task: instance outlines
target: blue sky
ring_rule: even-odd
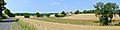
[[[98,2],[104,2],[102,3],[112,2],[117,3],[120,7],[120,2],[119,4],[120,0],[5,0],[7,3],[6,7],[12,11],[10,12],[17,13],[24,13],[22,12],[27,13],[34,13],[38,12],[43,13],[52,13],[56,12],[54,13],[63,11],[67,12],[79,10],[82,11],[86,9],[88,10],[93,9],[95,8],[92,6]]]

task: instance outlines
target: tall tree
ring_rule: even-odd
[[[6,8],[4,7],[6,4],[4,0],[0,0],[0,16],[2,13],[2,11]]]
[[[4,13],[8,15],[10,17],[14,17],[16,16],[12,13],[11,13],[9,9],[5,9]]]
[[[64,12],[63,10],[61,14],[66,15],[65,10]]]
[[[111,22],[111,20],[113,17],[113,15],[115,15],[116,10],[120,8],[119,7],[116,3],[110,3],[110,2],[105,4],[101,2],[97,3],[95,3],[97,4],[93,6],[96,8],[95,13],[96,17],[98,15],[102,15],[100,16],[99,17],[102,25],[108,25],[109,22]]]
[[[6,8],[4,7],[6,4],[4,0],[0,0],[0,17],[3,18],[6,16],[2,14],[2,11]]]
[[[36,14],[37,17],[40,17],[40,15],[38,11]]]
[[[76,12],[75,10],[75,14],[79,14],[80,13],[78,9]]]

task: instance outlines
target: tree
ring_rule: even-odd
[[[3,18],[6,16],[4,15],[3,15],[2,11],[7,8],[4,7],[6,4],[4,0],[0,0],[0,17]]]
[[[28,13],[24,13],[24,17],[26,18],[30,18],[30,14]]]
[[[51,14],[46,14],[47,17],[50,17]]]
[[[9,9],[5,9],[4,13],[8,15],[10,17],[14,17],[16,16],[12,13],[11,13]]]
[[[97,3],[95,3],[97,4],[93,6],[96,8],[95,13],[96,17],[98,15],[102,15],[100,16],[99,16],[101,24],[104,25],[108,25],[109,22],[111,22],[111,20],[113,17],[113,15],[117,14],[115,13],[118,8],[119,10],[119,6],[115,3],[110,3],[110,2],[105,4],[101,2]],[[109,18],[110,18],[110,19],[109,20]]]
[[[66,15],[65,11],[61,11],[63,12],[60,14],[62,14]]]
[[[80,13],[78,9],[76,12],[75,10],[75,14],[79,14]]]
[[[120,10],[117,10],[116,12],[120,17]]]
[[[94,13],[96,11],[92,10],[84,10],[83,13]]]
[[[40,17],[40,15],[38,11],[36,14],[37,17]]]
[[[88,11],[84,10],[83,13],[86,13]]]

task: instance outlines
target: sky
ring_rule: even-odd
[[[110,2],[117,3],[117,6],[118,4],[120,8],[120,2],[119,4],[120,0],[5,0],[6,4],[7,2],[6,8],[7,6],[8,10],[9,8],[12,13],[34,13],[38,12],[43,13],[60,13],[62,11],[69,12],[78,10],[81,11],[86,10],[90,10],[95,9],[93,5],[99,2],[101,2],[105,3]]]

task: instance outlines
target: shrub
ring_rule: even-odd
[[[24,14],[25,19],[26,18],[29,18],[31,16],[28,14]]]
[[[40,17],[40,15],[37,11],[36,16],[39,17]]]
[[[9,17],[15,17],[15,15],[11,13],[7,14]]]
[[[65,17],[65,15],[64,14],[60,14],[60,17]]]
[[[43,14],[40,14],[40,17],[43,17]]]
[[[55,17],[65,17],[65,15],[63,14],[57,15],[59,14],[55,14]]]
[[[9,9],[5,9],[4,13],[8,15],[10,17],[15,17],[15,15],[11,13]]]
[[[57,14],[55,14],[55,17],[61,17]]]
[[[45,16],[50,17],[50,14],[48,14]]]
[[[120,21],[117,25],[116,23],[115,26],[120,26]]]
[[[80,13],[78,9],[76,12],[75,10],[75,14],[79,14]]]
[[[0,22],[2,20],[1,16],[0,18]]]
[[[103,15],[100,17],[100,21],[101,23],[99,24],[104,25],[108,25],[109,21],[107,15]]]
[[[5,14],[1,14],[3,15],[0,15],[1,18],[3,19],[7,19],[8,18]]]
[[[66,15],[66,14],[63,10],[61,14]]]

